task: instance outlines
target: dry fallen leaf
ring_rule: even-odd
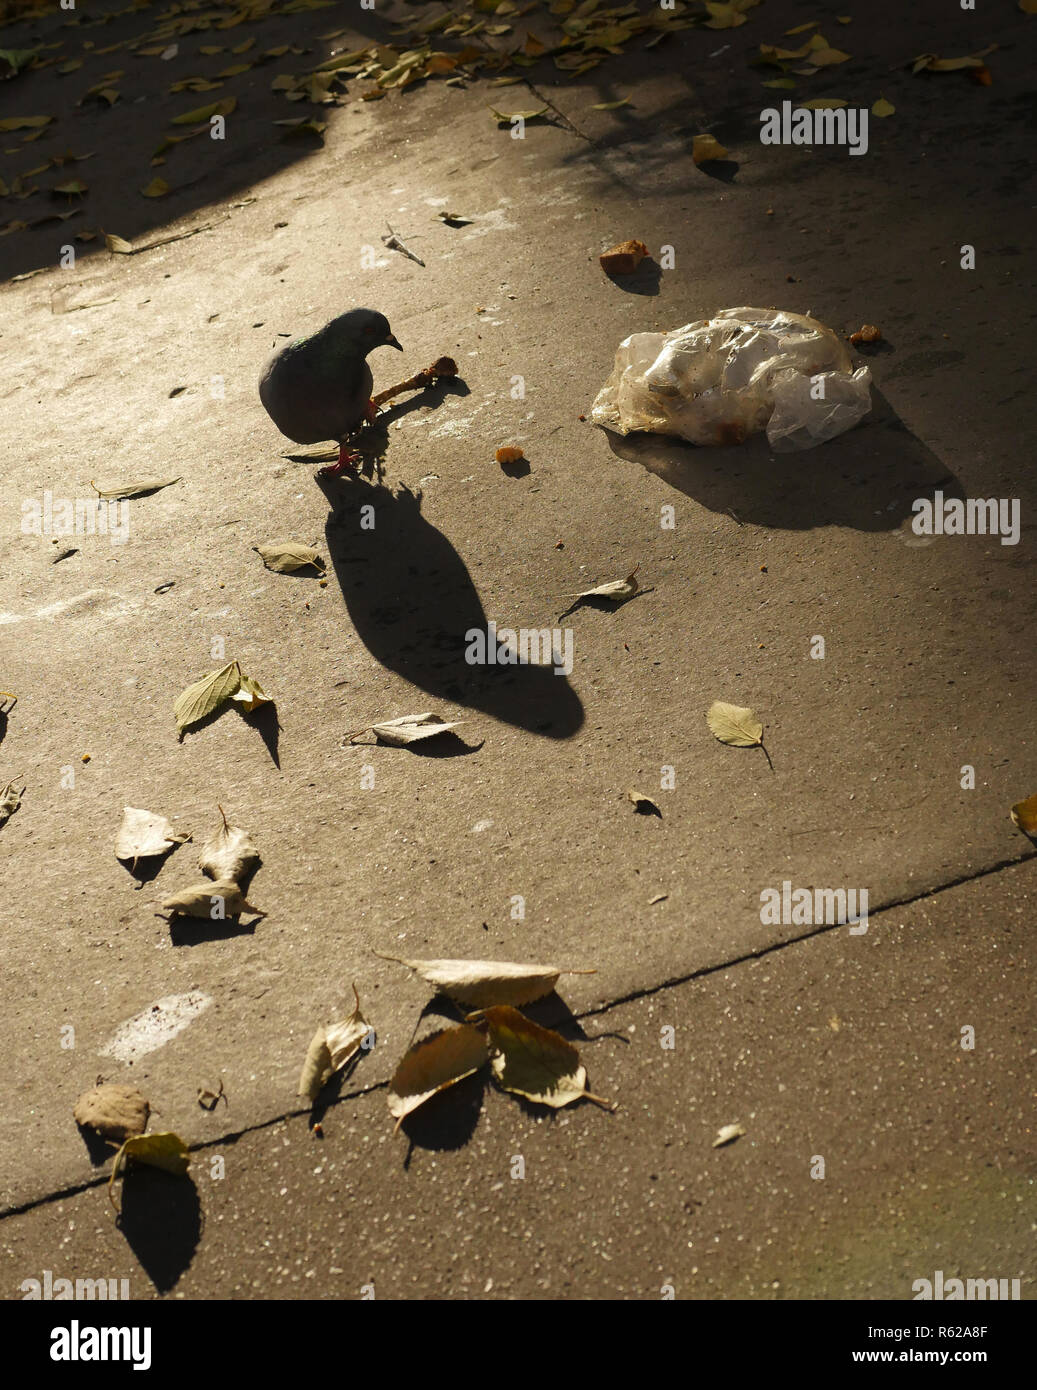
[[[983,59],[998,48],[998,44],[992,44],[978,53],[959,58],[944,59],[932,54],[919,55],[913,62],[912,71],[916,74],[921,71],[945,72],[969,69],[980,69],[984,67]]]
[[[524,1004],[545,996],[554,989],[561,974],[589,974],[595,971],[567,971],[553,966],[479,960],[449,959],[407,959],[375,952],[381,958],[407,966],[435,988],[458,1003],[474,1009],[485,1008],[495,1004]]]
[[[485,1038],[481,1029],[469,1024],[436,1033],[411,1047],[399,1064],[390,1083],[388,1097],[389,1110],[397,1120],[397,1130],[405,1117],[438,1093],[475,1072],[488,1061],[489,1054]]]
[[[638,564],[625,580],[609,581],[586,591],[582,591],[577,594],[576,598],[586,598],[590,597],[603,598],[618,602],[633,596],[639,590],[639,585],[635,577],[640,566]]]
[[[260,706],[267,703],[274,703],[273,698],[265,693],[258,681],[242,673],[240,677],[240,684],[238,689],[232,694],[231,699],[240,704],[246,713],[250,713]]]
[[[50,116],[34,116],[30,117],[13,117],[0,119],[0,132],[7,132],[27,128],[42,128],[51,122],[54,118]]]
[[[888,117],[895,113],[895,106],[883,97],[881,97],[871,106],[871,114],[877,117],[882,118]]]
[[[712,134],[700,134],[693,137],[692,148],[692,159],[697,166],[710,161],[727,159],[729,153],[728,149],[720,144]]]
[[[268,569],[281,573],[288,573],[309,566],[324,570],[324,563],[317,551],[309,547],[293,541],[272,541],[267,544],[251,547],[259,555]]]
[[[882,336],[881,331],[876,325],[863,324],[861,328],[857,330],[849,336],[849,340],[852,344],[869,343],[880,340]]]
[[[229,825],[222,807],[218,807],[224,823],[204,846],[198,863],[203,872],[214,879],[240,883],[245,876],[255,870],[261,862],[261,857],[249,833],[240,827]]]
[[[20,800],[25,790],[25,786],[18,787],[13,781],[0,788],[0,828],[14,814],[21,804]]]
[[[144,478],[118,485],[100,487],[91,480],[90,485],[102,499],[118,499],[142,496],[172,485],[180,481],[180,477],[168,478]]]
[[[541,1027],[509,1005],[496,1005],[470,1016],[468,1022],[486,1028],[493,1053],[490,1066],[495,1079],[502,1088],[537,1102],[557,1108],[586,1098],[613,1109],[612,1103],[589,1093],[586,1088],[586,1071],[580,1062],[578,1050],[557,1032]]]
[[[174,125],[193,125],[206,122],[216,115],[230,115],[236,108],[236,98],[228,97],[203,107],[197,108],[173,118],[170,123]]]
[[[627,797],[633,804],[636,811],[641,814],[653,814],[662,819],[662,812],[656,802],[647,796],[635,790],[631,789],[626,792]]]
[[[115,857],[121,860],[132,860],[134,868],[138,859],[164,854],[176,845],[191,839],[190,834],[176,831],[166,818],[142,809],[126,806],[115,843]]]
[[[730,1143],[744,1135],[746,1131],[737,1123],[722,1126],[719,1130],[716,1137],[713,1142],[712,1147],[717,1148]]]
[[[441,734],[456,727],[461,721],[447,722],[434,713],[427,712],[403,717],[372,725],[371,729],[382,743],[402,747],[423,739]]]
[[[590,109],[595,110],[607,111],[620,108],[630,103],[632,99],[629,95],[621,99],[608,102],[592,104]]]
[[[113,1185],[122,1168],[129,1159],[162,1169],[179,1177],[186,1174],[190,1161],[188,1146],[175,1132],[160,1132],[149,1135],[141,1135],[128,1138],[116,1154],[108,1185],[109,1198],[114,1207]]]
[[[143,196],[150,198],[156,198],[164,196],[170,191],[170,186],[163,178],[157,177],[150,181],[148,185],[140,190]]]
[[[1037,792],[1035,794],[1013,806],[1010,813],[1013,821],[1025,834],[1031,837],[1037,837]]]
[[[219,670],[211,672],[186,688],[177,699],[174,705],[174,714],[179,731],[206,717],[238,690],[241,684],[241,673],[237,661],[232,661]]]
[[[763,727],[759,722],[751,709],[740,707],[716,700],[711,706],[706,716],[710,730],[718,740],[726,744],[742,747],[763,746]]]
[[[531,121],[547,114],[549,107],[545,105],[542,108],[505,113],[490,107],[493,116],[500,123],[509,123],[518,118],[524,121]]]
[[[143,1134],[147,1126],[150,1113],[149,1103],[140,1091],[134,1087],[120,1084],[100,1084],[79,1096],[73,1111],[74,1118],[78,1125],[91,1128],[104,1138],[121,1144],[130,1137]]]
[[[114,234],[106,234],[105,239],[106,245],[108,250],[113,253],[124,254],[133,254],[133,249],[132,244],[124,239]]]
[[[256,908],[247,902],[238,884],[231,879],[221,879],[193,885],[163,900],[161,909],[178,915],[213,920],[237,917],[243,912],[258,912]]]
[[[365,1038],[372,1033],[371,1025],[362,1015],[358,993],[354,983],[355,1010],[349,1018],[336,1024],[319,1027],[310,1044],[300,1078],[298,1094],[313,1102],[332,1075],[345,1067],[358,1052]]]

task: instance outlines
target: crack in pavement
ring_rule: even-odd
[[[571,1017],[575,1020],[597,1017],[625,1004],[634,1003],[672,989],[843,928],[848,923],[822,924],[796,936],[627,994]],[[1007,859],[909,896],[894,899],[869,911],[868,919],[901,907],[910,906],[956,888],[1037,859],[1036,850]],[[105,1173],[0,1211],[0,1221],[27,1213],[62,1199],[72,1197],[109,1182],[109,1174]],[[188,1146],[191,1153],[233,1144],[246,1135],[260,1132],[284,1121],[312,1113],[312,1106],[287,1111],[238,1130]],[[342,1103],[356,1100],[386,1088],[391,1082],[383,1081],[336,1098],[325,1107],[329,1112]]]

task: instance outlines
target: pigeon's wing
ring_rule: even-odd
[[[297,442],[309,444],[331,439],[338,440],[356,428],[362,419],[372,384],[371,374],[363,358],[347,358],[321,350],[322,345],[313,338],[290,344],[272,357],[265,366],[259,384],[260,398],[269,415],[283,434]]]

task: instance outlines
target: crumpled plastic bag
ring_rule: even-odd
[[[733,444],[765,429],[773,450],[790,451],[814,447],[853,427],[871,409],[869,368],[854,370],[848,350],[830,329],[810,317],[785,311],[742,307],[719,311],[712,319],[697,321],[668,333],[650,332],[632,334],[619,345],[612,373],[592,405],[591,420],[619,434],[643,431],[679,436],[697,445]]]

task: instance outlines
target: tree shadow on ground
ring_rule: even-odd
[[[553,667],[532,665],[473,665],[465,661],[468,631],[487,632],[487,617],[465,564],[451,542],[421,515],[421,495],[401,486],[395,492],[382,483],[349,478],[317,478],[332,510],[326,526],[327,552],[356,633],[374,659],[432,697],[477,709],[502,722],[555,739],[569,738],[583,725],[583,706],[564,675],[556,675]]]
[[[898,530],[913,514],[912,503],[939,488],[949,497],[963,497],[962,486],[937,455],[907,428],[880,391],[872,387],[872,411],[857,427],[813,449],[774,455],[764,435],[754,436],[741,445],[701,447],[660,435],[641,433],[621,436],[605,430],[610,448],[618,457],[641,463],[647,470],[716,513],[731,516],[738,522],[791,530],[837,525],[871,532]]]

